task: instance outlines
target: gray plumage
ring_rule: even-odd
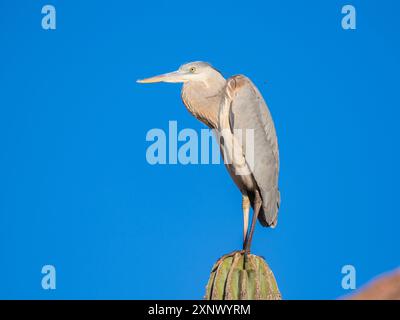
[[[280,203],[280,193],[278,189],[279,161],[279,155],[277,137],[274,124],[270,113],[264,100],[255,85],[246,77],[239,75],[228,79],[228,84],[225,90],[234,92],[234,98],[231,102],[229,111],[230,125],[230,129],[254,129],[254,144],[255,150],[254,167],[252,171],[252,175],[260,191],[262,199],[262,205],[259,216],[260,223],[264,226],[275,226],[277,222],[277,216]],[[246,151],[246,140],[243,138],[242,149]],[[252,191],[249,196],[253,198]]]

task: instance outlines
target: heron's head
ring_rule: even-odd
[[[137,80],[138,83],[150,83],[165,82],[174,83],[199,82],[203,82],[207,83],[211,79],[218,77],[223,77],[220,73],[209,64],[205,62],[197,61],[199,62],[191,62],[183,65],[176,71],[163,74],[140,80]]]

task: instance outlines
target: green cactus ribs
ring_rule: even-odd
[[[247,254],[243,251],[235,251],[220,258],[213,267],[211,273],[206,289],[205,300],[281,300],[281,296],[274,276],[266,261],[262,257],[251,254]]]

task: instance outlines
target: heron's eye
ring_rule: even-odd
[[[194,67],[192,67],[188,70],[192,73],[195,73],[196,72],[196,68]]]

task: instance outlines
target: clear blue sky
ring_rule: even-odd
[[[151,166],[146,161],[146,132],[153,128],[167,129],[169,120],[177,120],[179,128],[192,128],[199,131],[203,128],[185,109],[180,99],[180,85],[160,84],[145,86],[134,83],[138,78],[176,69],[180,64],[194,60],[209,61],[227,76],[242,73],[250,77],[264,95],[274,117],[280,145],[281,163],[280,185],[282,201],[278,226],[274,231],[257,226],[253,246],[254,253],[265,256],[274,272],[285,299],[334,298],[347,293],[341,287],[341,266],[349,264],[356,266],[358,287],[379,273],[395,268],[400,262],[399,143],[400,92],[399,1],[350,1],[357,8],[357,30],[347,32],[341,28],[341,8],[347,1],[140,1],[51,1],[57,10],[57,30],[47,32],[41,28],[41,8],[47,1],[2,0],[0,7],[0,298],[77,299],[86,298],[191,299],[202,298],[211,267],[219,256],[241,247],[242,225],[241,196],[222,165],[177,165]],[[41,288],[41,267],[47,264],[55,265],[57,272],[57,290],[45,291]]]

